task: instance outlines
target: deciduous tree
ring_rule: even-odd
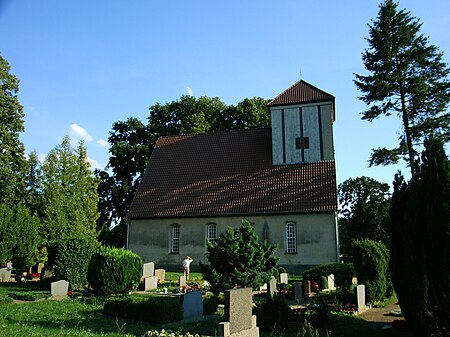
[[[24,176],[26,168],[26,161],[24,147],[19,138],[20,133],[24,131],[24,116],[23,109],[18,99],[19,81],[14,75],[10,74],[10,67],[8,63],[4,58],[0,56],[0,204],[5,203],[11,206],[21,200],[25,187],[24,180]]]
[[[390,199],[389,185],[384,183],[379,182],[372,178],[364,177],[350,178],[339,185],[338,191],[339,201],[341,205],[339,224],[339,230],[341,249],[341,253],[351,254],[352,241],[359,239],[369,239],[374,241],[381,242],[388,246],[389,242],[388,227],[389,221]]]
[[[383,115],[397,114],[400,118],[403,131],[399,138],[399,146],[390,149],[382,148],[374,149],[370,159],[370,165],[388,164],[395,163],[402,157],[406,159],[413,175],[415,167],[414,163],[417,158],[417,146],[422,143],[426,136],[432,134],[438,135],[445,140],[449,139],[450,114],[446,112],[450,99],[450,82],[448,77],[450,70],[443,60],[443,55],[436,46],[430,44],[427,37],[420,33],[421,23],[404,10],[398,10],[398,4],[391,0],[386,0],[380,6],[378,17],[369,27],[369,48],[363,52],[362,57],[365,68],[369,71],[368,75],[356,75],[355,84],[362,93],[361,99],[370,107],[362,115],[362,119],[372,121]]]

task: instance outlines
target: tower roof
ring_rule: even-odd
[[[328,101],[334,101],[335,97],[325,92],[302,80],[300,80],[284,91],[267,104],[270,107],[285,105],[289,105],[310,103]]]

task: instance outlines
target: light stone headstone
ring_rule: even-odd
[[[52,282],[51,285],[51,296],[54,297],[58,298],[59,297],[63,297],[67,296],[67,294],[69,286],[69,282],[65,280],[59,280],[61,281]]]
[[[6,267],[7,268],[0,268],[0,281],[2,282],[6,282],[10,281],[11,277],[11,269]]]
[[[288,274],[286,273],[280,273],[280,284],[287,284],[288,282]]]
[[[240,289],[225,290],[225,313],[224,317],[225,321],[219,324],[219,329],[218,336],[229,337],[259,337],[259,330],[256,324],[256,316],[252,315],[252,288],[238,288]]]
[[[184,275],[180,276],[179,277],[179,287],[186,287],[186,276]]]
[[[277,289],[277,282],[276,278],[272,276],[272,277],[268,284],[267,285],[267,295],[271,297],[273,297],[273,296]]]
[[[155,274],[155,266],[153,262],[148,262],[150,263],[145,263],[143,266],[143,273],[142,277],[145,278],[150,276],[154,276]]]
[[[202,293],[201,291],[193,291],[183,295],[183,320],[191,320],[199,318],[202,318],[203,314],[203,310]]]
[[[357,283],[357,278],[356,277],[352,277],[352,284],[356,285]]]
[[[146,277],[144,280],[144,289],[145,291],[157,289],[158,284],[158,280],[157,276],[149,276],[151,277]]]
[[[154,275],[158,277],[158,282],[161,283],[165,281],[165,269],[155,269],[155,273]]]
[[[329,274],[327,278],[328,284],[328,290],[336,290],[335,283],[335,279],[334,274],[330,274],[330,276]]]
[[[295,301],[299,301],[303,299],[303,286],[302,282],[298,283],[294,283],[293,285],[294,289],[294,297]]]
[[[366,309],[365,292],[365,285],[362,284],[357,286],[357,304],[358,312],[364,311]]]
[[[12,269],[12,262],[8,262],[6,265],[6,268],[10,270]]]

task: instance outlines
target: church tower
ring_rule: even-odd
[[[334,159],[333,128],[333,123],[335,120],[335,97],[317,88],[302,80],[300,80],[268,103],[271,112],[272,130],[272,160],[274,165],[308,163]]]

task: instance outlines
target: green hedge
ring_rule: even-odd
[[[303,279],[306,280],[308,279],[320,281],[319,280],[321,276],[327,276],[333,273],[335,280],[335,285],[342,287],[350,287],[352,284],[352,278],[356,275],[354,267],[352,263],[334,263],[330,264],[322,265],[308,270],[303,273]]]
[[[118,317],[154,323],[163,324],[181,321],[183,318],[183,311],[181,301],[179,297],[164,297],[145,295],[132,295],[115,298],[108,301],[104,304],[103,314]]]
[[[88,280],[94,294],[100,295],[123,294],[136,289],[140,282],[142,276],[143,264],[142,259],[136,254],[128,250],[108,247],[100,247],[96,253],[91,258],[88,269]]]
[[[203,300],[203,315],[212,315],[212,314],[216,313],[219,303],[219,299],[217,296],[211,295],[210,296],[204,297]]]
[[[94,252],[97,245],[93,240],[85,238],[71,238],[60,240],[54,243],[51,248],[52,265],[56,276],[59,281],[63,279],[69,282],[70,289],[82,289],[88,284],[87,280],[88,264]]]

